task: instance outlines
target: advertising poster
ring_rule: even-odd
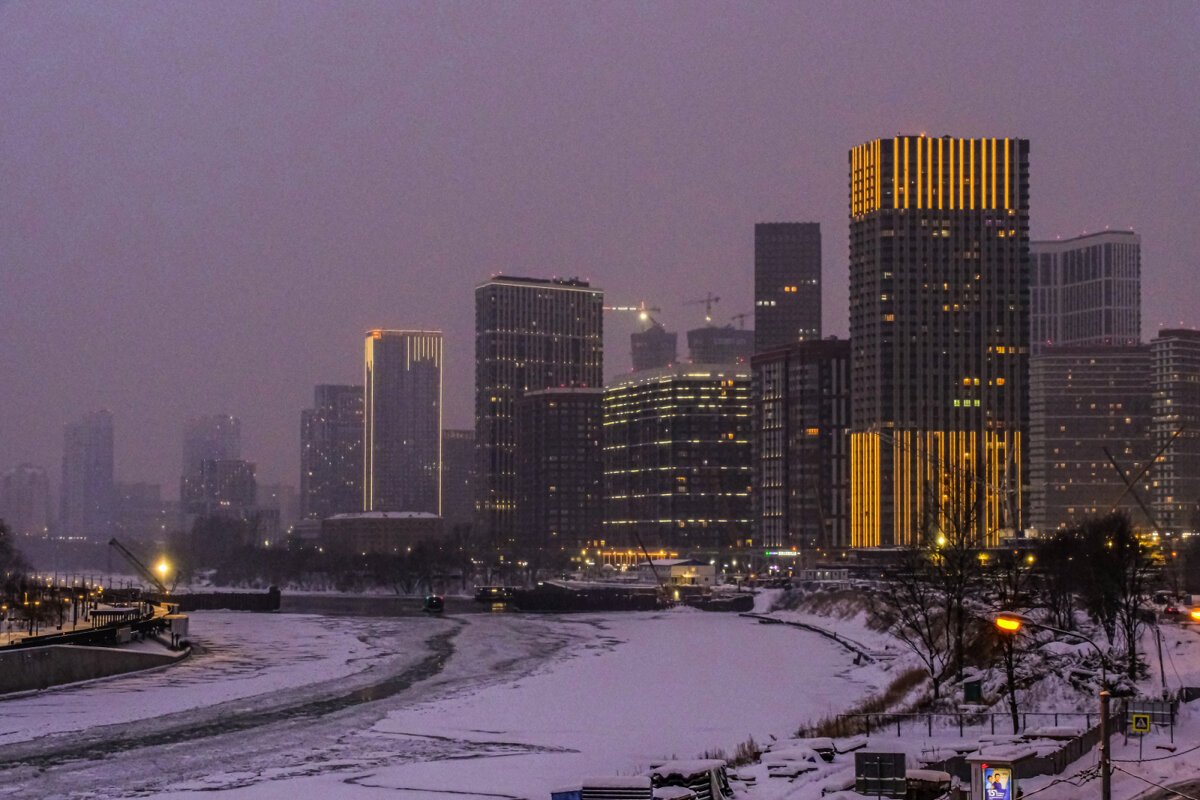
[[[984,800],[1012,800],[1010,791],[1011,785],[1011,769],[1007,767],[991,767],[985,766],[983,770],[984,788]]]

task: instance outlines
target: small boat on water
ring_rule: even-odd
[[[424,611],[431,613],[439,613],[443,611],[444,607],[444,600],[442,596],[436,595],[427,595],[424,601],[423,607]]]

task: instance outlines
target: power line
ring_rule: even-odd
[[[1110,759],[1114,762],[1129,763],[1146,763],[1171,759],[1194,751],[1200,748],[1199,744],[1188,749],[1167,755],[1153,758],[1143,759]]]
[[[1194,796],[1185,794],[1169,787],[1155,782],[1131,772],[1113,763],[1112,768],[1144,782],[1150,785],[1168,792],[1177,797],[1187,800],[1200,800]]]

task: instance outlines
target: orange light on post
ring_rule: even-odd
[[[1001,630],[1010,633],[1014,633],[1018,632],[1021,626],[1021,621],[1017,619],[1009,617],[997,617],[995,621],[996,626]]]

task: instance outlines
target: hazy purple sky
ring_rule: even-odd
[[[669,328],[683,331],[703,322],[703,308],[682,302],[715,292],[717,322],[752,309],[752,235],[755,221],[817,221],[823,225],[826,334],[847,334],[847,150],[856,143],[896,133],[1030,138],[1033,237],[1071,236],[1112,225],[1141,232],[1145,330],[1200,323],[1196,283],[1200,228],[1200,3],[676,3],[122,2],[39,2],[0,3],[0,471],[26,460],[58,470],[64,423],[102,406],[115,413],[118,479],[162,482],[168,496],[176,493],[184,418],[223,411],[243,419],[244,456],[259,463],[260,481],[298,483],[298,417],[317,383],[361,382],[362,333],[370,327],[436,327],[446,331],[446,426],[473,426],[473,288],[494,273],[588,277],[614,305],[648,300]],[[606,319],[607,374],[628,369],[631,314]]]

